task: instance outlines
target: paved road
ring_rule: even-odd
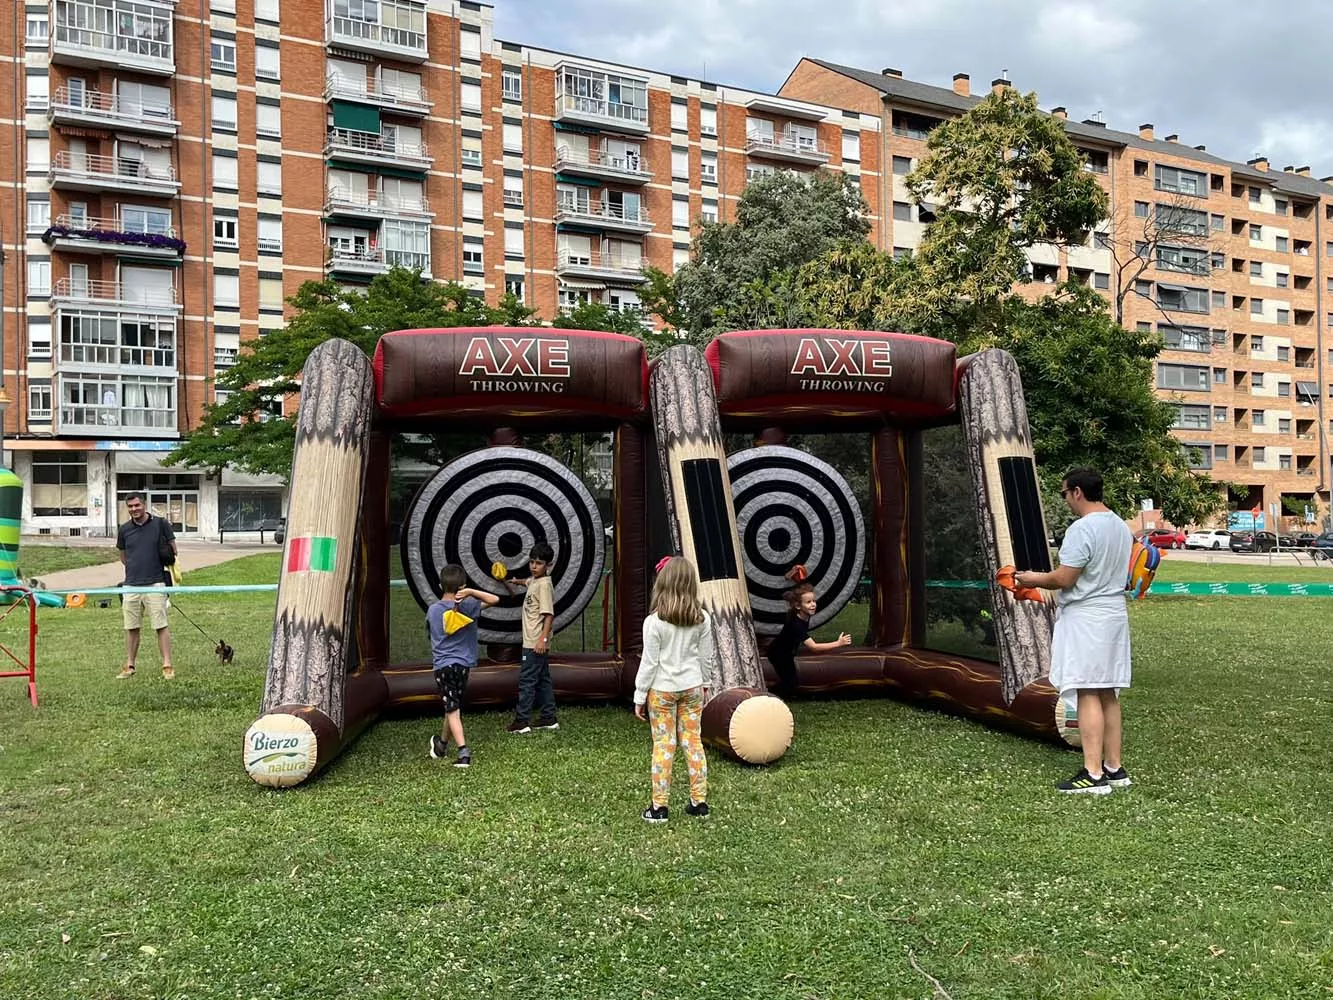
[[[1312,566],[1329,567],[1327,560],[1315,560],[1308,549],[1291,551],[1285,549],[1280,553],[1240,553],[1227,550],[1182,550],[1165,550],[1165,557],[1173,561],[1212,564],[1270,565],[1280,567]]]
[[[273,544],[259,545],[255,543],[228,543],[224,545],[214,542],[178,540],[178,560],[182,570],[186,572],[258,553],[280,553],[281,547]],[[119,561],[45,574],[41,579],[46,589],[61,590],[80,588],[97,588],[118,586],[123,581],[123,570]],[[115,544],[109,539],[96,539],[99,545]]]

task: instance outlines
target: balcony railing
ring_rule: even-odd
[[[329,76],[324,94],[326,100],[342,100],[365,103],[371,103],[400,112],[425,115],[429,112],[431,104],[423,87],[395,87],[373,79],[360,83],[343,79],[337,76]]]
[[[608,178],[619,181],[645,183],[651,180],[651,173],[643,163],[640,155],[615,155],[599,149],[592,149],[586,152],[577,151],[566,145],[558,145],[554,170],[559,172]]]
[[[122,219],[93,217],[64,214],[56,218],[53,225],[43,234],[43,241],[49,245],[91,252],[120,253],[131,247],[138,254],[169,257],[179,256],[187,246],[178,238],[174,227],[169,225],[150,227],[141,219],[132,226]]]
[[[173,166],[151,166],[140,159],[71,152],[63,149],[53,158],[49,173],[50,183],[95,189],[107,188],[149,193],[154,192],[173,194],[180,186]]]
[[[1296,470],[1296,475],[1303,477],[1311,477],[1315,475],[1315,469],[1311,467],[1301,467]]]
[[[397,266],[420,270],[426,274],[430,273],[430,253],[375,247],[329,245],[327,249],[330,269],[363,273],[380,273]]]
[[[797,160],[807,162],[826,162],[830,157],[827,145],[818,139],[811,139],[790,134],[775,137],[756,135],[747,138],[746,150],[747,154],[787,160]]]
[[[75,303],[86,303],[107,304],[137,308],[168,309],[176,310],[179,306],[175,289],[139,288],[128,287],[117,281],[75,280],[64,276],[54,283],[52,296],[53,302],[64,301]]]
[[[54,60],[79,65],[108,65],[170,75],[175,72],[172,27],[175,4],[152,0],[113,0],[101,3],[92,3],[85,0],[58,0],[54,5],[54,19],[50,35],[50,50]]]
[[[648,108],[601,99],[566,94],[557,98],[556,119],[570,118],[599,123],[606,123],[640,132],[648,131]]]
[[[642,279],[645,261],[642,257],[593,249],[586,252],[563,249],[557,254],[557,274],[582,274],[594,277],[607,277],[615,279],[637,281]]]
[[[417,218],[430,216],[429,202],[424,196],[416,199],[402,199],[375,191],[365,192],[352,191],[335,186],[329,189],[325,212],[331,214],[338,212],[379,217],[386,215]]]
[[[326,144],[325,155],[375,162],[391,162],[428,169],[431,162],[426,145],[419,142],[410,142],[388,135],[341,128],[333,128],[328,131]]]
[[[589,202],[563,202],[557,206],[556,223],[567,222],[598,226],[599,228],[636,232],[648,232],[653,228],[647,210],[641,207],[627,211],[623,206],[587,201]]]
[[[62,85],[56,91],[50,102],[48,117],[54,122],[75,122],[111,126],[123,130],[147,132],[155,134],[174,134],[179,127],[170,105],[146,105],[140,101],[128,100],[117,94],[85,89],[72,89]]]
[[[401,3],[380,2],[381,14],[408,15],[401,20],[417,23],[413,26],[405,28],[349,17],[334,15],[326,23],[326,40],[330,44],[411,61],[424,61],[427,57],[427,45],[424,3]]]

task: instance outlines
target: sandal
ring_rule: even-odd
[[[127,679],[133,677],[135,674],[135,668],[133,664],[127,664],[116,677],[116,679]]]
[[[163,680],[171,680],[175,678],[175,673],[173,667],[169,664],[163,666],[162,671]]]

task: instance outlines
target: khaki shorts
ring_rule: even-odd
[[[168,628],[167,594],[129,593],[124,595],[123,612],[124,629],[129,630],[136,630],[141,627],[144,611],[147,611],[150,626],[155,630]],[[157,587],[165,587],[163,583],[151,585]]]

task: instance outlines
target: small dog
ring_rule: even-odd
[[[233,647],[226,643],[225,640],[219,639],[215,651],[217,657],[220,664],[226,665],[231,664],[234,656],[234,651]]]

